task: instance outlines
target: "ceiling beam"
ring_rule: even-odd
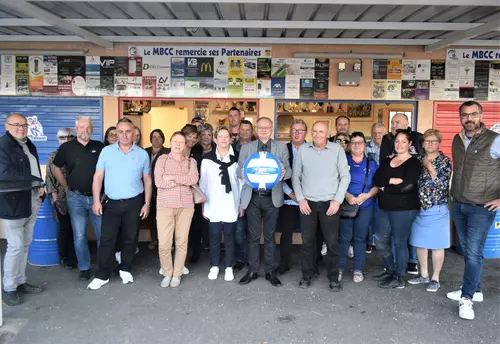
[[[79,27],[51,13],[29,3],[24,0],[1,0],[0,3],[25,15],[32,17],[48,24],[68,31],[87,41],[106,48],[112,48],[114,43]]]
[[[222,4],[228,3],[235,4],[241,3],[262,4],[304,4],[311,5],[320,4],[343,5],[410,5],[433,6],[437,5],[436,0],[216,0],[215,2]],[[478,0],[472,4],[470,0],[440,0],[438,5],[443,6],[469,6],[473,5],[478,6],[487,6],[498,7],[498,0]],[[198,3],[213,4],[215,0],[141,0],[141,2],[181,3]],[[57,1],[62,2],[80,2],[83,0],[32,0],[33,3],[40,2],[53,2]],[[86,2],[113,2],[109,0],[86,0]],[[138,0],[120,0],[120,2],[138,2]]]
[[[197,28],[236,28],[301,29],[329,29],[354,30],[358,29],[369,30],[407,30],[430,31],[454,31],[469,30],[481,26],[483,23],[442,23],[434,22],[430,23],[412,22],[372,22],[350,21],[293,21],[249,20],[179,20],[147,19],[107,19],[104,21],[101,19],[66,19],[66,21],[76,26],[83,27],[154,27],[167,28],[171,27],[180,28],[188,28],[192,27]],[[0,27],[19,26],[32,27],[51,26],[46,23],[37,19],[11,18],[0,18]]]
[[[471,38],[476,37],[500,28],[500,15],[495,18],[487,23],[481,25],[475,28],[464,31],[452,33],[448,38],[440,40],[437,42],[426,46],[425,49],[426,52],[431,52],[456,44],[457,41],[466,40]],[[494,44],[498,47],[500,47],[500,40],[492,40],[497,44]]]
[[[189,37],[155,36],[103,36],[104,39],[117,43],[117,42],[139,44],[146,43],[183,43],[190,44],[194,43],[215,44],[296,44],[301,45],[308,44],[318,45],[327,44],[350,45],[378,45],[401,46],[405,45],[412,46],[423,46],[432,44],[438,42],[438,39],[368,39],[346,38],[296,38],[244,37],[197,37],[193,36]],[[48,35],[44,36],[16,35],[0,35],[0,42],[83,42],[86,40],[77,36],[58,36]],[[454,45],[467,46],[494,46],[499,43],[494,40],[467,40],[454,43]]]

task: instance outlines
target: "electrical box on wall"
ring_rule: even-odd
[[[338,85],[341,86],[359,86],[361,78],[361,73],[356,71],[352,72],[344,71],[339,71],[338,76]]]

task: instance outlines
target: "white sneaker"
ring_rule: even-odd
[[[172,277],[170,276],[166,277],[164,277],[160,285],[162,288],[166,288],[170,286],[170,284]]]
[[[162,269],[160,266],[159,273],[160,275],[164,276],[163,273]]]
[[[460,301],[461,297],[462,291],[460,288],[459,290],[447,293],[447,298],[448,298],[455,301]],[[475,292],[472,299],[473,302],[483,302],[484,299],[483,294],[482,292]]]
[[[321,250],[321,254],[322,256],[326,256],[327,252],[327,248],[326,243],[323,243],[322,246]]]
[[[350,244],[348,251],[347,257],[351,259],[354,257],[353,248],[352,244],[351,246]]]
[[[232,281],[234,278],[233,269],[230,267],[229,267],[225,269],[225,275],[224,280],[227,281]]]
[[[183,271],[183,275],[188,275],[190,272],[190,270],[186,267],[184,265]]]
[[[181,277],[172,277],[172,278],[170,282],[170,287],[174,288],[179,286],[181,282]]]
[[[208,279],[211,280],[216,280],[218,276],[219,272],[219,268],[214,266],[214,267],[211,268],[208,275]]]
[[[466,298],[461,298],[459,302],[459,317],[463,319],[469,320],[473,320],[474,318],[473,302],[470,300]]]
[[[129,283],[133,283],[134,281],[133,277],[130,272],[120,270],[119,273],[121,280],[122,278],[122,283],[125,284]]]
[[[116,252],[115,255],[115,259],[119,265],[120,263],[121,265],[121,252]]]
[[[109,279],[105,280],[100,279],[96,278],[95,277],[87,287],[87,289],[93,290],[97,290],[101,288],[101,287],[109,282]]]

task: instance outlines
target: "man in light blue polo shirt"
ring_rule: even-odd
[[[130,272],[136,248],[140,221],[148,216],[152,192],[152,180],[150,172],[150,164],[147,152],[133,143],[132,137],[134,130],[134,124],[129,120],[125,118],[117,122],[118,143],[103,148],[97,164],[93,182],[93,212],[98,216],[102,215],[102,225],[101,240],[98,257],[98,270],[93,281],[86,288],[94,290],[98,289],[108,282],[114,266],[114,257],[116,240],[120,237],[121,255],[121,262],[119,266],[119,273],[123,284],[132,283],[133,277]],[[106,197],[102,205],[100,197],[103,180]]]

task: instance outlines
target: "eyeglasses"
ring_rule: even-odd
[[[117,134],[115,133],[110,133],[109,132],[108,137],[117,137]]]
[[[424,144],[437,144],[441,141],[437,140],[424,140],[424,142],[423,140]]]
[[[231,133],[231,137],[238,137],[239,135],[239,133]]]
[[[70,140],[75,138],[75,136],[71,135],[68,135],[64,136],[59,136],[58,139],[62,139],[62,140],[66,139]]]
[[[351,141],[347,140],[336,139],[335,142],[339,144],[342,143],[347,144],[345,145],[349,144],[349,142]]]
[[[260,130],[271,130],[272,128],[272,126],[257,126],[257,129]]]
[[[8,123],[7,121],[7,124],[16,128],[17,129],[21,128],[21,127],[26,129],[27,127],[28,129],[28,124],[26,123],[27,124],[13,123]]]
[[[355,146],[358,145],[362,145],[366,143],[363,141],[351,141],[350,143]]]
[[[291,133],[293,134],[297,133],[302,134],[306,132],[306,130],[304,129],[297,129],[293,128],[295,129],[291,129]]]
[[[478,112],[475,112],[471,113],[461,113],[460,116],[462,118],[466,118],[470,116],[472,118],[476,118],[480,116],[478,115],[482,114]]]

